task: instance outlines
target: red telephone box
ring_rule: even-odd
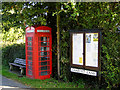
[[[51,28],[49,27],[44,26],[41,26],[37,27],[27,27],[26,30],[26,76],[30,78],[37,79],[43,79],[50,78],[50,76],[52,72],[52,37]]]

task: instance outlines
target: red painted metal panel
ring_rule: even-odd
[[[50,77],[52,73],[52,37],[51,28],[49,27],[44,26],[41,26],[37,27],[30,27],[26,28],[26,76],[30,78],[37,79],[43,79],[50,78]]]

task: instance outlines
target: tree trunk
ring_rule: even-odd
[[[57,63],[58,75],[58,81],[60,81],[60,29],[59,25],[60,21],[60,17],[59,13],[57,13],[57,34],[56,32],[57,36]],[[58,12],[59,11],[60,9],[60,4],[58,2],[57,7]]]

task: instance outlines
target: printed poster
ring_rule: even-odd
[[[73,43],[72,52],[73,50],[72,55],[72,64],[81,65],[83,65],[83,33],[79,33],[81,34],[73,34],[72,41],[73,39]]]
[[[86,55],[85,59],[86,57],[85,66],[98,67],[98,33],[86,33],[86,53],[85,57]]]

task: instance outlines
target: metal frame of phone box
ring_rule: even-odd
[[[101,46],[101,40],[102,34],[101,33],[101,29],[83,29],[81,30],[70,30],[70,71],[73,72],[78,73],[85,74],[93,76],[99,76],[99,71],[101,71],[101,62],[100,58]],[[86,55],[85,57],[86,53],[86,47],[85,49],[86,45],[85,47],[86,43],[86,36],[85,38],[86,33],[98,33],[98,67],[85,66],[86,58],[85,59]],[[77,65],[72,63],[72,59],[73,51],[72,52],[73,44],[72,35],[75,34],[80,34],[78,33],[83,33],[83,65]]]
[[[39,79],[43,80],[47,78],[51,78],[50,77],[52,73],[52,29],[50,27],[44,26],[35,27],[31,26],[32,27],[27,27],[26,30],[26,46],[25,44],[26,48],[26,76],[33,79]],[[49,41],[47,38],[47,41],[41,41],[40,37],[41,38],[42,37],[46,37],[48,38],[49,36]],[[42,51],[41,48],[42,47],[49,47],[49,51],[48,48],[46,51]],[[44,52],[45,52],[49,53],[48,52],[50,53],[46,55],[42,55],[40,54]],[[44,42],[45,42],[48,44],[44,46],[43,44],[43,46],[40,44]],[[47,57],[47,59],[43,60],[40,59],[43,57]],[[45,65],[43,64],[44,65],[41,64],[45,62],[47,62],[47,65]],[[41,68],[43,68],[46,67],[48,68],[45,70]],[[31,38],[31,40],[28,40],[28,38]],[[30,45],[27,44],[30,43],[31,43],[31,46]],[[31,47],[31,49],[31,50],[27,48],[30,48]],[[31,51],[31,55],[29,54]],[[47,74],[44,73],[45,72],[47,72]],[[28,73],[31,72],[31,74]],[[43,75],[42,75],[43,73],[45,74]],[[30,57],[32,58],[29,58]],[[31,67],[33,68],[30,68]]]

